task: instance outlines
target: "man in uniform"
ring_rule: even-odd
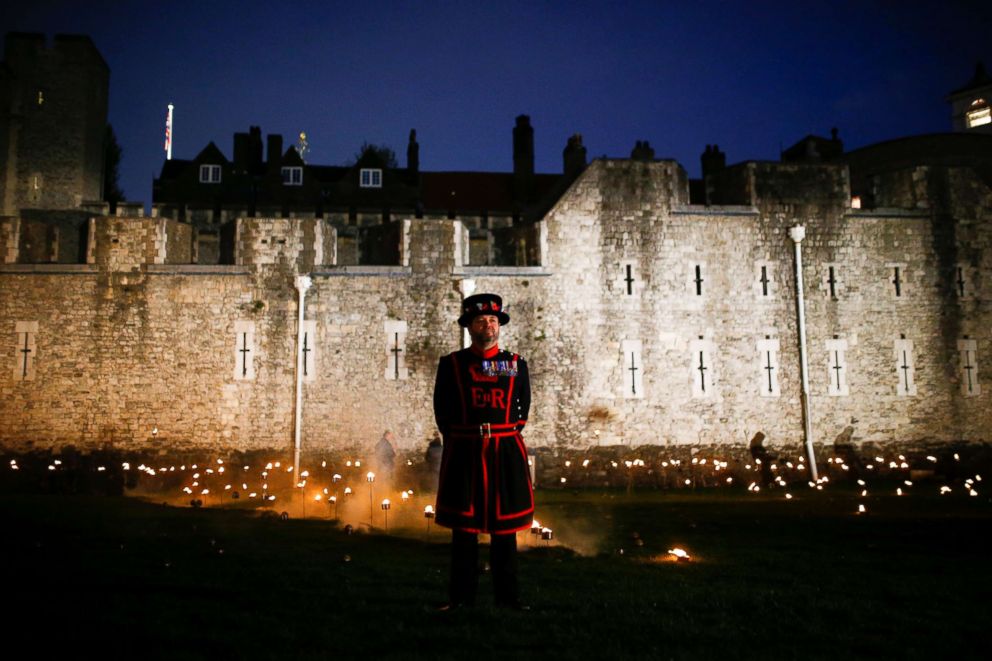
[[[436,523],[452,529],[452,557],[448,604],[444,608],[473,605],[478,581],[478,534],[490,534],[490,560],[496,606],[521,609],[517,582],[516,531],[529,529],[533,518],[534,502],[526,449],[520,432],[527,421],[530,404],[530,387],[527,363],[518,355],[498,348],[500,326],[510,322],[498,295],[479,294],[464,299],[458,324],[469,331],[472,346],[440,358],[434,392],[434,413],[444,441],[436,508]]]

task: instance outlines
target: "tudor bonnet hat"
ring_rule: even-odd
[[[458,320],[458,324],[463,327],[467,327],[476,316],[485,315],[492,315],[497,317],[501,326],[509,323],[510,318],[503,310],[502,298],[497,294],[484,293],[470,296],[464,299],[461,307],[462,313]]]

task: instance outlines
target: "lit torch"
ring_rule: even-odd
[[[369,471],[366,476],[369,487],[370,509],[370,528],[374,526],[374,508],[373,489],[373,485],[375,478],[375,472]]]
[[[430,530],[431,522],[435,517],[435,512],[433,506],[427,505],[424,509],[424,516],[426,520],[427,528],[427,537],[429,538],[430,534]]]
[[[388,533],[388,512],[391,506],[390,500],[388,498],[381,501],[381,508],[384,513],[384,530]]]

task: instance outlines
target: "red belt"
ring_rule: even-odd
[[[451,425],[449,429],[450,436],[465,437],[492,438],[516,435],[523,426],[519,423],[483,423],[474,425]]]

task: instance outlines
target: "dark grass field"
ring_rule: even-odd
[[[445,531],[414,528],[348,535],[331,521],[288,519],[247,509],[173,508],[132,498],[4,494],[0,504],[4,528],[5,640],[11,658],[323,659],[338,658],[632,658],[636,659],[777,658],[989,658],[992,582],[988,544],[992,507],[988,497],[922,495],[863,498],[836,486],[829,491],[800,493],[792,500],[743,492],[539,492],[538,518],[555,526],[555,545],[535,540],[521,555],[522,594],[533,610],[525,613],[482,607],[454,613],[434,612],[445,596],[447,553]],[[677,544],[695,556],[692,562],[671,562],[665,552]],[[482,576],[480,602],[491,599],[488,576]],[[868,502],[868,513],[856,515],[858,502]]]

